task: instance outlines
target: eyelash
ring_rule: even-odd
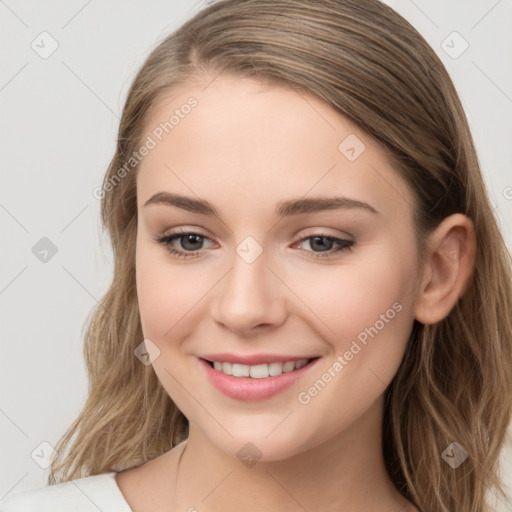
[[[164,246],[168,253],[179,259],[188,259],[200,256],[199,251],[180,251],[170,247],[170,243],[177,239],[179,239],[188,235],[196,235],[204,239],[211,241],[207,236],[191,231],[179,231],[169,235],[159,236],[154,237],[154,240],[158,243]],[[315,254],[307,257],[320,258],[327,258],[332,256],[336,253],[346,251],[351,251],[355,242],[340,238],[324,233],[317,233],[300,239],[293,244],[296,244],[310,239],[319,238],[324,238],[328,240],[333,241],[339,245],[337,249],[331,252],[325,252],[317,253],[308,250],[300,249],[303,252]]]

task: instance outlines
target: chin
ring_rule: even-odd
[[[250,434],[245,431],[229,430],[232,437],[224,432],[219,435],[218,430],[213,435],[213,432],[203,432],[209,443],[224,454],[238,459],[249,467],[255,462],[267,462],[282,461],[293,457],[312,448],[320,442],[319,438],[312,439],[307,437],[303,429],[298,430],[295,437],[291,432],[290,426],[285,427],[279,432],[279,428],[272,432],[278,423],[274,421],[270,429],[266,423],[258,430],[253,428]]]

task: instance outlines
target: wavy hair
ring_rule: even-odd
[[[101,206],[102,223],[110,236],[114,259],[114,276],[108,291],[86,321],[84,355],[89,377],[89,394],[82,411],[57,444],[57,454],[50,468],[49,484],[141,465],[169,450],[188,436],[188,423],[159,382],[151,366],[142,365],[133,352],[143,339],[135,283],[135,246],[137,231],[136,168],[119,179],[119,171],[141,145],[145,126],[155,104],[179,85],[210,81],[224,72],[243,77],[253,77],[318,96],[380,143],[415,196],[415,226],[420,250],[424,251],[426,237],[446,217],[454,213],[466,214],[474,223],[477,245],[474,269],[462,296],[444,320],[429,326],[415,321],[399,370],[387,389],[382,431],[386,468],[397,489],[423,512],[483,512],[488,510],[487,496],[490,489],[505,496],[499,474],[499,458],[512,412],[512,317],[511,260],[491,208],[465,113],[448,72],[427,42],[406,20],[379,0],[221,0],[198,12],[153,49],[132,83],[122,113],[115,153],[105,176]],[[469,454],[465,462],[454,470],[440,456],[454,440]]]

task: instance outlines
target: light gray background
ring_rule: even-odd
[[[0,222],[2,240],[0,286],[1,336],[1,382],[0,413],[1,443],[0,496],[45,485],[48,471],[41,467],[64,431],[79,413],[87,395],[87,383],[82,355],[82,327],[88,313],[107,288],[112,277],[112,261],[108,244],[99,231],[99,202],[91,193],[100,183],[113,153],[120,112],[132,77],[156,43],[205,5],[204,1],[166,0],[115,2],[111,0],[24,1],[0,0],[0,42],[3,60],[0,68],[1,152]],[[512,249],[512,57],[512,0],[387,0],[422,33],[445,63],[461,96],[473,132],[488,189],[508,247]],[[58,252],[44,263],[31,250],[42,237],[50,238]],[[39,36],[46,30],[58,44],[57,50],[44,60],[30,45],[39,45],[39,52],[51,49],[49,36]],[[503,451],[506,481],[512,483],[512,449]],[[452,32],[457,31],[470,47],[455,59],[465,42]],[[512,510],[511,502],[499,504],[498,511]]]

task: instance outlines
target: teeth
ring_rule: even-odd
[[[308,358],[296,361],[290,361],[283,363],[279,362],[275,362],[267,364],[261,364],[252,366],[240,364],[233,364],[225,362],[213,362],[214,369],[223,373],[237,377],[266,378],[270,376],[277,376],[283,373],[287,373],[303,367],[309,362]]]
[[[294,370],[295,368],[295,362],[291,361],[289,362],[285,362],[283,365],[283,372],[290,372]]]
[[[232,375],[236,377],[249,377],[250,373],[250,367],[246,365],[238,364],[233,364],[232,367]],[[223,365],[225,364],[224,362]]]
[[[275,376],[280,375],[283,371],[283,364],[279,362],[273,362],[275,363],[271,363],[268,365],[269,375],[271,376]]]
[[[299,369],[306,365],[308,361],[309,360],[300,360],[295,363],[295,369]]]

